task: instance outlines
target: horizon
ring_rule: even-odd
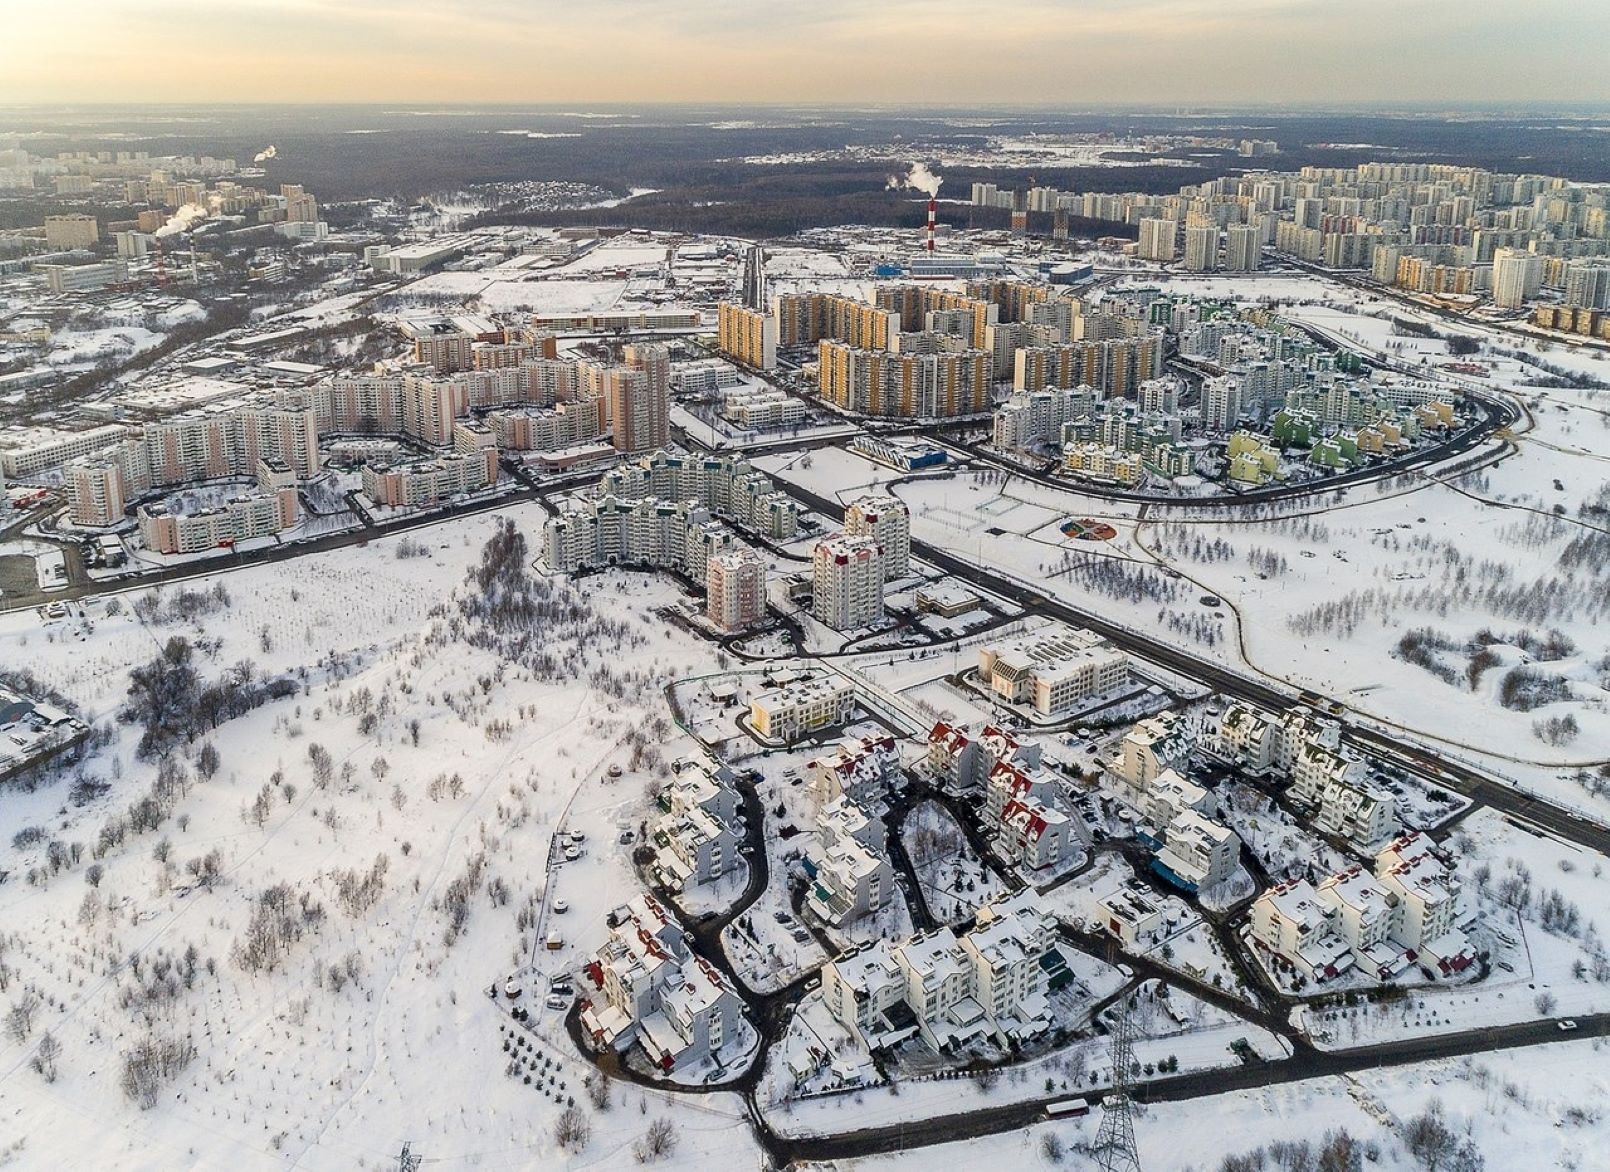
[[[693,0],[670,9],[637,0],[616,0],[579,9],[543,1],[491,0],[467,6],[406,0],[61,0],[29,4],[8,26],[16,59],[0,80],[0,104],[330,104],[603,102],[635,104],[1002,104],[1000,74],[979,72],[978,62],[991,61],[1046,105],[1385,106],[1610,103],[1601,47],[1610,41],[1610,12],[1546,0],[1528,6],[1524,21],[1497,0],[1448,4],[1362,0],[1343,11],[1309,0],[1253,0],[1232,10],[1201,0],[1089,0],[1073,10],[1052,0],[1003,0],[986,14],[958,0],[891,0],[871,11],[823,0],[804,10],[758,10],[726,0]],[[1359,30],[1394,28],[1390,44],[1362,43]]]

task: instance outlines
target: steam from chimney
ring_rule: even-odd
[[[258,152],[254,157],[254,162],[259,163],[277,158],[277,146],[271,145]]]
[[[912,163],[906,176],[890,176],[885,187],[890,190],[909,189],[921,192],[932,198],[936,198],[943,180],[929,169],[923,162]]]
[[[174,236],[190,229],[208,217],[208,210],[200,204],[190,203],[182,206],[175,213],[154,235],[159,238],[164,238]]]

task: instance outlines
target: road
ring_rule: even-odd
[[[929,543],[912,538],[912,554],[951,575],[1011,601],[1030,612],[1094,631],[1125,651],[1199,681],[1228,696],[1275,712],[1289,707],[1301,698],[1296,690],[1253,679],[1223,665],[1197,657],[1175,645],[1120,625],[1097,613],[1081,609]],[[1350,739],[1389,760],[1407,764],[1472,799],[1543,828],[1568,841],[1603,854],[1610,854],[1610,830],[1573,812],[1521,792],[1473,768],[1405,742],[1401,737],[1355,724],[1349,727]],[[777,482],[784,491],[820,514],[842,521],[843,506],[781,479]]]
[[[1253,1063],[1148,1082],[1134,1089],[1136,1101],[1157,1103],[1189,1100],[1317,1078],[1330,1077],[1577,1038],[1610,1036],[1610,1014],[1577,1018],[1577,1031],[1563,1035],[1555,1022],[1528,1023],[1404,1041],[1338,1052],[1310,1051],[1278,1063]],[[1046,1105],[1070,1098],[1068,1091],[998,1107],[974,1108],[964,1113],[842,1133],[831,1137],[793,1139],[774,1135],[766,1144],[774,1160],[820,1162],[849,1159],[1017,1131],[1044,1120]]]

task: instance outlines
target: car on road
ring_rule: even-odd
[[[567,901],[562,899],[556,899],[552,906],[552,911],[556,914],[565,914],[569,909],[569,905]]]
[[[1574,1032],[1579,1028],[1577,1021],[1570,1019],[1565,1019],[1557,1023],[1557,1028],[1562,1032]]]

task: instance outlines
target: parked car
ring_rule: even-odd
[[[565,914],[569,909],[569,905],[567,901],[562,899],[556,899],[552,906],[552,911],[556,914]]]
[[[549,994],[545,1000],[546,1006],[551,1009],[560,1010],[564,1009],[568,1003],[568,998],[557,994]]]
[[[504,994],[508,999],[513,1000],[520,998],[523,992],[522,988],[519,983],[511,979],[505,983],[503,990]]]

